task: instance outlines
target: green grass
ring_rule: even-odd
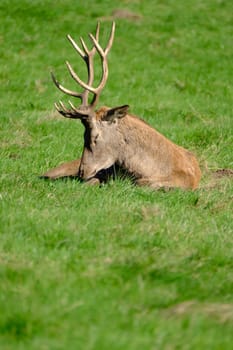
[[[0,348],[5,350],[62,349],[133,349],[232,349],[233,301],[233,228],[232,223],[233,189],[231,176],[216,177],[213,171],[223,168],[233,169],[233,86],[233,44],[233,3],[227,0],[151,1],[67,1],[13,1],[2,0],[0,6],[0,43],[1,47],[0,64],[1,145],[0,204]],[[95,29],[97,19],[102,18],[101,42],[105,43],[109,32],[112,11],[121,8],[136,14],[141,18],[116,18],[116,39],[109,57],[110,76],[99,104],[113,106],[129,104],[133,113],[142,117],[172,140],[196,153],[201,165],[203,176],[199,189],[195,192],[176,190],[167,192],[135,187],[127,180],[118,180],[100,188],[86,186],[76,181],[43,181],[37,177],[49,168],[67,160],[75,159],[81,153],[83,128],[80,122],[66,120],[54,112],[53,102],[66,99],[52,84],[49,72],[53,70],[64,84],[71,88],[76,87],[68,76],[64,63],[67,58],[84,78],[85,68],[64,37],[68,32],[76,39]]]

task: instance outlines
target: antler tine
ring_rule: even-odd
[[[84,60],[85,58],[85,54],[80,48],[71,36],[68,34],[67,37],[70,42],[74,48],[79,54]]]
[[[68,102],[72,109],[72,110],[77,111],[76,107],[74,106],[70,100]]]
[[[54,103],[54,105],[56,109],[59,113],[66,114],[68,111],[64,105],[60,100],[59,103]]]
[[[90,86],[81,80],[75,72],[72,67],[68,61],[66,61],[66,64],[69,71],[72,77],[80,86],[89,91],[93,93],[95,93],[95,91],[96,89]]]
[[[85,52],[87,56],[84,57],[84,59],[88,58],[86,57],[89,56],[90,53],[82,37],[80,37],[80,39],[83,49]]]
[[[69,101],[69,103],[71,107],[71,109],[67,109],[61,101],[58,102],[60,103],[55,103],[54,105],[57,111],[65,117],[67,118],[76,119],[80,119],[85,118],[87,117],[87,113],[86,115],[85,111],[81,111],[77,108],[75,108],[73,104]]]
[[[95,37],[90,33],[89,36],[91,39],[94,45],[95,49],[97,49],[97,50],[101,56],[105,56],[105,52],[101,47]]]
[[[78,98],[82,99],[82,94],[76,92],[68,89],[62,86],[58,81],[52,72],[51,71],[51,76],[53,81],[57,88],[63,92],[64,93],[70,95],[74,97],[78,97]]]
[[[96,39],[93,35],[89,35],[96,49],[100,55],[101,56],[102,64],[102,75],[101,80],[98,87],[93,91],[94,95],[91,104],[92,106],[96,105],[97,102],[101,92],[105,85],[108,77],[108,69],[107,56],[112,46],[114,38],[115,30],[115,22],[113,22],[112,25],[111,31],[108,43],[105,49],[106,50],[103,50]]]
[[[71,111],[66,107],[62,101],[59,101],[59,103],[63,111],[67,113]]]
[[[97,41],[99,41],[99,37],[100,27],[100,23],[98,20],[96,28],[96,35],[95,36]]]
[[[60,113],[60,109],[57,103],[54,103],[54,105],[57,111]]]
[[[91,50],[89,50],[88,49],[82,37],[80,37],[80,39],[83,49],[88,57],[90,61],[90,57],[93,57],[96,51],[96,49],[95,45],[94,45]],[[98,43],[99,39],[100,25],[99,21],[97,24],[96,31],[94,38],[95,38]]]
[[[115,30],[115,22],[113,22],[112,25],[111,31],[107,46],[106,46],[105,50],[102,49],[98,42],[98,38],[93,36],[90,32],[89,36],[94,44],[94,46],[100,54],[102,56],[107,56],[112,46],[114,38]]]
[[[96,30],[95,37],[95,38],[98,43],[99,39],[100,27],[100,22],[97,22]],[[93,56],[96,51],[96,49],[94,45],[91,51],[92,53],[93,51]]]
[[[85,53],[82,51],[78,45],[70,35],[68,33],[67,37],[69,41],[70,41],[72,45],[75,49],[80,55],[83,59],[85,59],[87,54],[88,55],[92,53],[93,54],[95,53],[91,51],[95,51],[95,47],[94,47],[89,51],[82,37],[80,37],[80,39],[83,49],[85,52]],[[98,22],[97,25],[96,29],[95,38],[98,42],[99,40],[100,22]]]
[[[111,48],[113,43],[115,32],[115,22],[113,22],[112,25],[112,27],[108,43],[105,49],[105,54],[107,55]]]

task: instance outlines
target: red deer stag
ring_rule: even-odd
[[[96,111],[95,108],[108,77],[108,69],[107,56],[112,46],[115,29],[115,23],[113,23],[108,43],[105,50],[99,45],[99,23],[97,27],[95,36],[89,34],[93,46],[90,51],[81,37],[82,50],[68,34],[68,39],[87,65],[88,77],[87,83],[83,82],[75,72],[69,62],[66,63],[70,75],[83,89],[82,93],[69,90],[61,85],[52,73],[52,78],[56,86],[65,94],[81,99],[81,105],[77,108],[69,101],[70,109],[61,102],[55,106],[59,113],[68,118],[80,119],[85,128],[83,153],[81,158],[61,165],[45,173],[42,177],[54,179],[61,177],[74,176],[91,184],[106,180],[106,176],[116,167],[128,173],[137,185],[146,185],[156,189],[163,187],[170,188],[175,187],[195,189],[198,185],[201,175],[197,160],[192,153],[173,143],[138,117],[128,113],[128,105],[113,108],[102,107]],[[102,64],[102,76],[98,87],[93,87],[94,76],[93,59],[96,52],[100,55]],[[93,94],[92,101],[88,102],[89,93]]]

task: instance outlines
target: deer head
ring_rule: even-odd
[[[115,32],[115,23],[113,22],[108,42],[105,50],[100,46],[99,41],[100,24],[98,22],[95,35],[89,34],[93,47],[89,50],[83,39],[80,38],[82,48],[80,48],[70,35],[66,36],[74,48],[85,62],[87,66],[88,78],[86,83],[79,78],[68,61],[66,63],[69,72],[71,76],[84,90],[80,93],[68,89],[62,86],[55,77],[53,73],[51,73],[53,81],[59,90],[66,94],[80,99],[81,103],[77,108],[69,101],[69,109],[61,102],[55,103],[55,107],[60,114],[67,118],[80,119],[85,128],[84,137],[84,145],[79,172],[79,177],[85,180],[93,177],[99,171],[108,168],[114,164],[117,158],[117,145],[115,145],[112,131],[116,129],[117,119],[121,118],[127,114],[128,105],[112,108],[103,107],[96,111],[95,109],[101,93],[106,83],[108,76],[108,67],[107,56],[112,46]],[[96,88],[92,86],[94,79],[94,56],[97,51],[100,56],[102,65],[102,76],[99,84]],[[89,93],[94,94],[89,104]],[[108,130],[106,133],[106,127]]]

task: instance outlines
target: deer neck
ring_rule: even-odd
[[[164,137],[142,120],[132,115],[128,115],[120,121],[119,124],[120,141],[118,145],[118,155],[117,164],[129,172],[133,174],[137,177],[143,176],[145,167],[145,163],[153,165],[152,164],[154,161],[154,155],[157,149],[159,152],[159,145]],[[155,133],[157,137],[155,139]]]

